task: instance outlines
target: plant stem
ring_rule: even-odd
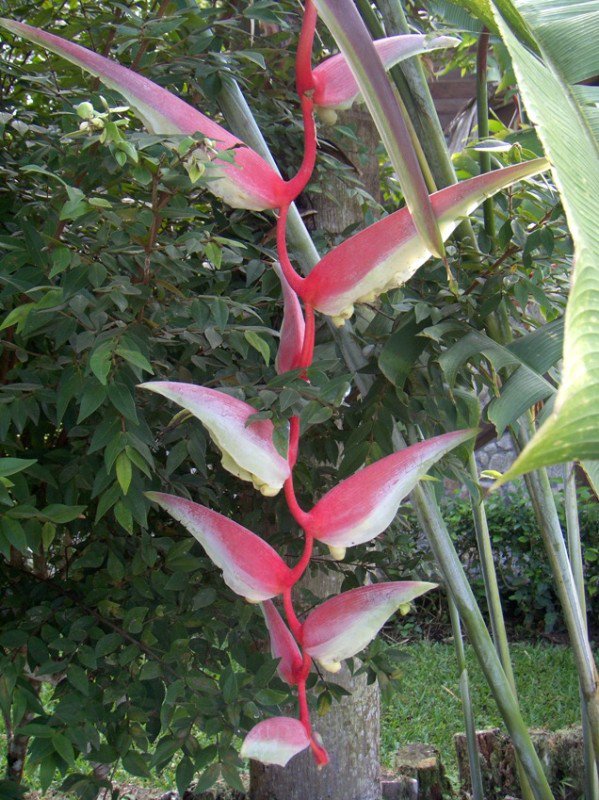
[[[474,496],[471,501],[475,533],[483,577],[491,627],[495,647],[507,678],[510,684],[516,700],[518,699],[501,602],[490,537],[484,503],[482,499],[476,501]],[[518,756],[516,754],[516,764],[523,800],[531,800],[533,794]],[[469,459],[469,470],[473,481],[478,482],[478,473],[474,453],[471,453]]]
[[[576,493],[576,475],[574,463],[564,464],[564,500],[565,506],[568,550],[574,578],[584,621],[587,617],[583,568],[577,498]],[[585,788],[584,797],[589,800],[599,800],[599,783],[598,772],[594,759],[592,739],[587,712],[581,687],[582,724],[584,749],[584,767],[585,771],[584,784]]]
[[[411,142],[405,120],[365,23],[351,0],[316,0],[320,17],[328,27],[345,58],[361,91],[364,100],[372,116],[397,176],[417,230],[430,252],[442,258],[445,252],[443,240],[416,154]]]
[[[448,592],[447,599],[458,665],[460,694],[464,719],[469,762],[471,780],[472,796],[473,800],[484,800],[484,793],[478,748],[475,722],[471,699],[468,673],[467,668],[459,613],[451,594]]]
[[[487,62],[489,43],[489,32],[484,28],[480,36],[477,49],[476,68],[476,92],[478,135],[479,141],[489,137],[488,100]],[[496,233],[495,228],[494,203],[492,198],[487,198],[483,204],[484,229],[491,242],[494,242]],[[491,172],[491,158],[489,152],[483,151],[478,153],[481,173]]]
[[[413,491],[411,497],[420,523],[425,533],[466,628],[480,664],[503,718],[515,749],[519,756],[537,800],[554,800],[541,763],[533,745],[508,679],[504,671],[454,546],[435,499],[427,485],[420,483]],[[393,439],[402,447],[407,446],[403,438],[397,432]]]
[[[562,608],[572,648],[575,656],[583,699],[586,708],[593,746],[595,762],[599,765],[599,678],[586,631],[586,626],[565,544],[553,494],[546,470],[542,469],[528,473],[524,476],[533,504],[554,578],[554,583]],[[517,445],[521,451],[532,437],[534,430],[530,413],[521,418],[519,428],[513,431]]]

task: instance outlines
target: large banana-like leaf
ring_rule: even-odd
[[[575,265],[565,323],[563,377],[552,412],[511,468],[501,479],[501,483],[534,469],[565,461],[599,458],[599,282],[599,144],[589,117],[589,107],[580,103],[580,92],[567,81],[599,72],[599,36],[588,36],[588,31],[597,31],[597,12],[584,2],[522,0],[518,7],[536,39],[542,55],[542,61],[520,43],[505,18],[516,6],[509,0],[493,0],[496,20],[501,34],[511,54],[524,102],[550,160],[574,241]]]

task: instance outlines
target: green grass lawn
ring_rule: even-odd
[[[454,781],[458,775],[452,737],[454,733],[464,729],[453,645],[424,642],[405,646],[405,660],[401,665],[403,675],[399,691],[383,707],[381,756],[383,765],[391,770],[397,749],[406,743],[421,742],[434,745],[438,748],[449,775]],[[519,697],[524,718],[530,728],[546,727],[554,731],[579,721],[578,685],[572,653],[568,647],[521,643],[512,645],[511,651]],[[471,647],[467,647],[467,660],[477,729],[501,726],[501,717],[476,661]]]

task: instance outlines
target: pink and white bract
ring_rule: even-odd
[[[341,661],[354,656],[367,646],[392,614],[403,606],[407,606],[413,600],[438,585],[425,582],[390,582],[365,586],[345,592],[324,602],[309,614],[304,624],[303,633],[303,649],[321,664],[323,668],[331,672],[338,672],[341,667]]]
[[[296,642],[272,601],[265,601],[261,606],[269,632],[272,657],[280,659],[277,671],[282,680],[292,685],[296,684],[298,676],[303,664],[302,657]]]
[[[236,593],[253,603],[264,601],[282,593],[291,586],[292,578],[291,571],[275,550],[257,535],[230,519],[205,507],[183,498],[156,492],[149,492],[145,495],[160,506],[179,522],[199,541],[214,564],[222,570],[225,583]]]
[[[274,268],[281,282],[283,298],[283,320],[280,332],[280,341],[275,363],[276,371],[280,374],[298,368],[304,339],[305,323],[300,303],[296,293],[292,290],[284,276],[279,265],[275,263]]]
[[[402,285],[430,258],[431,252],[417,231],[412,216],[407,208],[402,208],[351,237],[327,253],[304,280],[301,287],[301,298],[319,311],[332,317],[335,324],[341,325],[353,315],[354,304],[371,302],[384,292]],[[544,171],[550,166],[546,159],[540,158],[474,177],[431,194],[432,207],[445,241],[464,218],[470,214],[487,198],[518,181]]]
[[[360,94],[360,89],[343,54],[338,53],[315,67],[313,73],[315,88],[313,99],[316,107],[320,110],[344,110],[350,108]],[[461,41],[455,37],[414,34],[406,34],[380,39],[374,42],[375,48],[385,68],[389,69],[403,60],[416,55],[442,48],[454,47]]]
[[[257,724],[247,735],[240,750],[240,756],[257,760],[265,764],[272,764],[284,767],[292,757],[306,749],[310,744],[310,739],[302,723],[297,719],[286,717],[273,717]]]
[[[346,548],[369,541],[386,529],[396,515],[400,503],[412,490],[421,477],[441,458],[452,449],[475,435],[476,430],[463,430],[444,434],[410,446],[403,450],[392,454],[365,467],[340,483],[322,497],[309,513],[309,529],[314,537],[328,545],[334,558],[338,560],[344,558]]]
[[[171,382],[148,382],[138,388],[148,389],[178,404],[198,418],[205,426],[214,442],[221,452],[223,467],[241,479],[250,481],[264,496],[273,496],[277,494],[290,474],[288,462],[279,454],[273,443],[274,426],[270,420],[260,420],[248,424],[248,420],[257,410],[245,402],[219,391],[191,384]]]
[[[210,142],[210,147],[200,147],[195,155],[211,163],[209,190],[232,207],[259,210],[279,208],[287,201],[288,191],[284,180],[256,153],[225,129],[173,94],[135,72],[86,48],[34,27],[13,20],[0,19],[0,25],[70,61],[101,80],[105,85],[124,96],[149,132],[166,135],[202,133]],[[218,151],[228,151],[234,156],[225,160],[218,158]]]

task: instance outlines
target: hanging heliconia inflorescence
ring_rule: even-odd
[[[330,490],[307,512],[300,507],[295,495],[293,472],[298,455],[300,428],[298,416],[290,418],[287,457],[283,458],[273,444],[273,425],[269,420],[250,421],[256,408],[215,389],[171,382],[152,382],[141,387],[160,394],[200,420],[222,455],[222,466],[269,498],[283,489],[290,510],[304,537],[304,550],[296,565],[290,566],[260,536],[220,513],[183,498],[156,492],[147,495],[195,536],[220,571],[228,587],[251,603],[261,604],[280,678],[298,690],[299,718],[275,717],[259,722],[245,738],[241,754],[268,764],[286,765],[292,757],[310,746],[318,766],[329,762],[325,746],[311,726],[306,684],[314,660],[331,673],[369,644],[391,615],[436,585],[423,582],[382,582],[345,592],[320,604],[302,621],[294,610],[293,591],[310,563],[314,539],[327,545],[335,559],[343,559],[347,548],[373,540],[389,526],[404,498],[439,459],[474,435],[474,430],[450,432],[416,444],[368,465]],[[233,207],[255,210],[277,209],[277,249],[280,265],[274,266],[282,284],[284,311],[276,369],[280,373],[299,369],[305,381],[313,360],[316,310],[341,324],[352,315],[355,303],[374,301],[380,294],[405,282],[436,250],[413,213],[420,208],[404,208],[361,231],[326,254],[306,279],[291,266],[286,243],[286,221],[289,208],[313,175],[317,146],[314,111],[333,123],[337,111],[349,107],[361,94],[359,82],[341,53],[312,69],[311,61],[317,14],[313,0],[305,0],[296,61],[296,83],[304,126],[304,154],[298,172],[289,182],[282,179],[260,156],[225,129],[161,87],[113,61],[49,33],[18,22],[0,19],[0,25],[70,60],[122,94],[145,125],[154,134],[201,134],[205,137],[201,155],[210,171],[208,189]],[[490,195],[548,167],[543,158],[474,177],[426,197],[426,213],[444,241],[462,220]],[[453,37],[408,35],[380,40],[373,45],[386,70],[403,58],[458,43]],[[281,597],[285,621],[272,600]]]

